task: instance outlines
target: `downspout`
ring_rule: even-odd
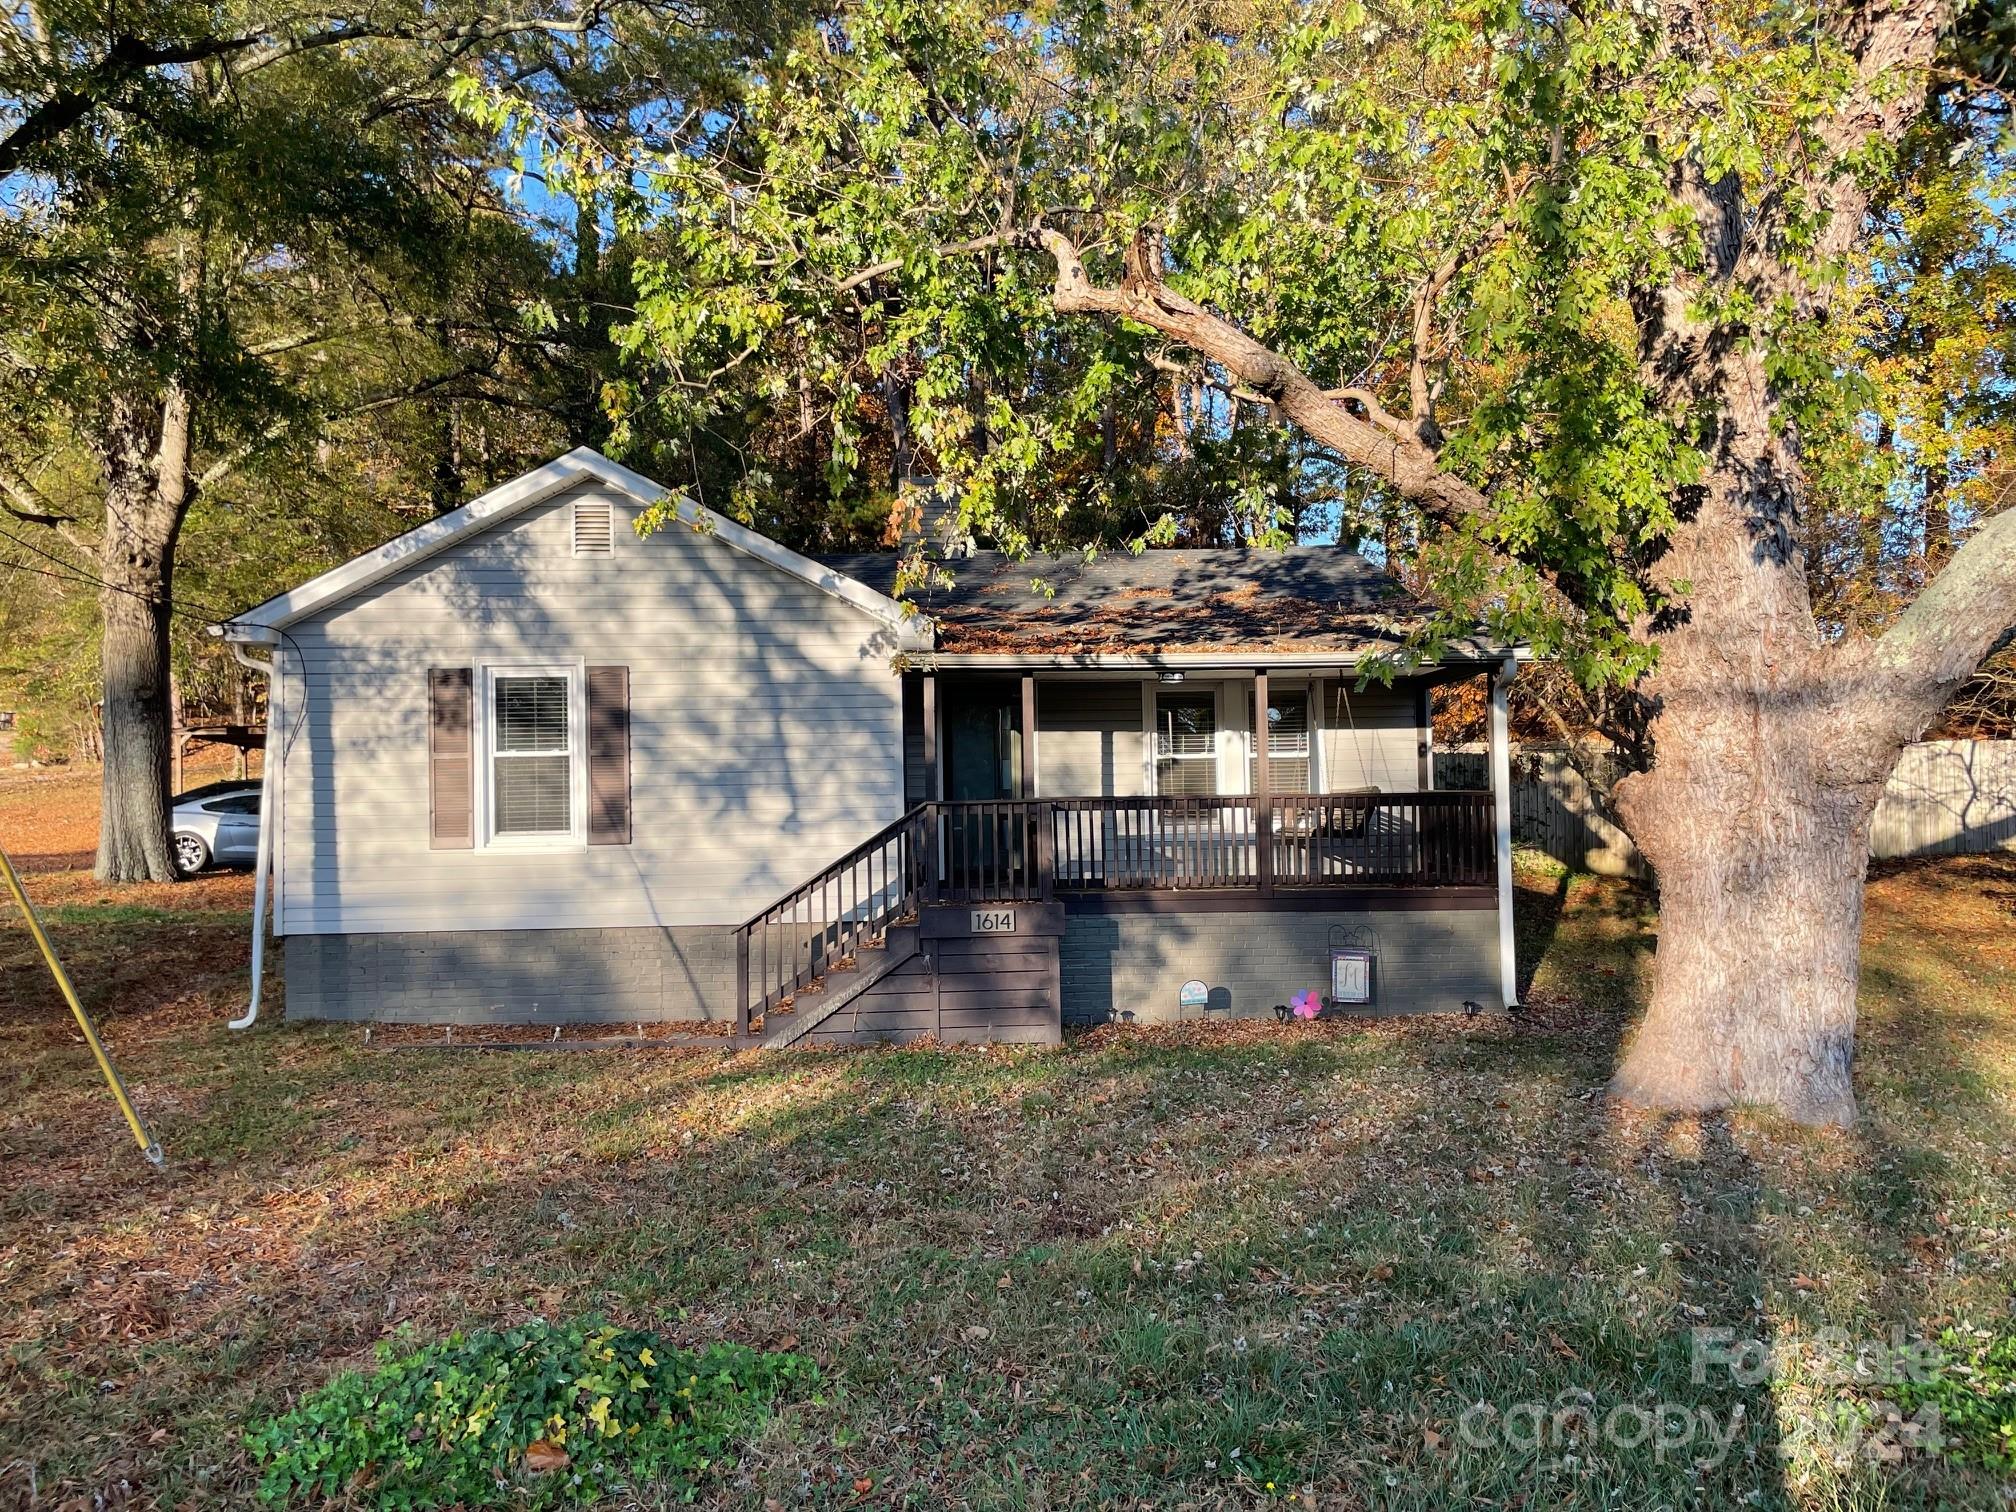
[[[1508,689],[1518,673],[1517,657],[1507,656],[1491,679],[1489,740],[1495,835],[1499,948],[1502,998],[1507,1010],[1518,1008],[1516,953],[1513,908],[1512,828],[1509,751]]]
[[[250,1002],[243,1017],[226,1021],[228,1029],[245,1030],[258,1020],[262,998],[266,908],[274,816],[273,801],[275,788],[276,708],[273,664],[255,660],[247,655],[242,644],[234,640],[229,645],[236,662],[268,680],[267,731],[262,760],[260,815],[255,864],[255,899],[252,927]]]

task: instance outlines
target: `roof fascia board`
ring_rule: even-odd
[[[708,510],[588,448],[580,448],[481,495],[473,501],[214,627],[211,632],[231,641],[265,644],[280,630],[314,612],[368,589],[402,569],[436,554],[458,540],[497,523],[583,481],[597,479],[647,508],[671,499],[681,522],[719,538],[723,543],[793,575],[891,627],[902,651],[928,650],[933,642],[929,624],[884,594]]]

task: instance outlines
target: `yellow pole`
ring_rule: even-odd
[[[91,1019],[79,1000],[30,900],[4,849],[0,849],[0,870],[60,990],[74,1015],[136,1141],[146,1158],[155,1165],[161,1165],[164,1159],[161,1147],[152,1137],[133,1106],[125,1087],[103,1046]]]

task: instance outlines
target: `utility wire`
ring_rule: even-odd
[[[45,550],[0,528],[0,536],[68,570],[61,572],[26,564],[0,561],[0,569],[33,574],[73,584],[128,594],[151,604],[160,601],[135,589],[110,583],[76,564]],[[164,603],[168,612],[207,626],[232,620],[236,616],[199,601],[170,599]],[[305,720],[305,706],[283,737],[280,758],[284,764]],[[284,628],[277,632],[294,652],[305,672],[305,656],[295,638]]]
[[[152,596],[137,589],[110,583],[79,564],[57,555],[5,529],[0,529],[0,538],[14,543],[73,574],[68,580],[78,584],[126,594],[150,603],[157,602]],[[164,602],[169,612],[200,621],[206,625],[236,618],[233,614],[196,600],[172,597]],[[61,575],[21,564],[0,563],[15,570],[40,571],[46,576],[57,577]]]

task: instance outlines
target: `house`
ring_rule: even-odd
[[[1366,1013],[1499,1010],[1514,999],[1503,690],[1515,658],[1480,642],[1384,687],[1357,674],[1420,610],[1366,561],[1340,549],[1170,551],[1018,564],[985,552],[951,563],[953,585],[898,603],[893,553],[812,559],[680,500],[676,526],[640,538],[631,525],[666,490],[593,452],[579,449],[215,629],[270,660],[268,798],[274,933],[284,944],[287,1012],[311,1018],[463,1023],[716,1020],[764,1043],[916,1038],[1056,1041],[1063,1023],[1265,1015],[1312,988]],[[1493,791],[1433,791],[1429,688],[1468,676],[1494,683]]]

